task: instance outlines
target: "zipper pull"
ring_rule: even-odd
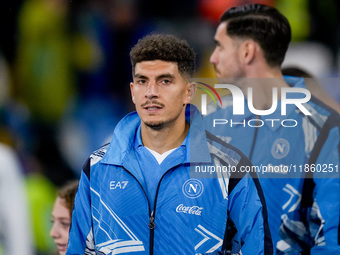
[[[150,221],[148,225],[149,229],[153,230],[155,228],[154,217],[152,216],[150,216]]]

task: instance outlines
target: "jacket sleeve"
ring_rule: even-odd
[[[233,169],[229,178],[227,195],[228,203],[228,212],[227,224],[222,248],[222,252],[229,254],[257,255],[260,254],[273,254],[273,245],[268,223],[267,209],[264,196],[257,174],[251,171],[252,165],[248,158],[240,151],[236,148],[226,143],[219,138],[207,132],[207,137],[210,144],[210,151],[212,156],[223,165],[228,165]]]
[[[257,176],[249,173],[244,174],[240,173],[244,176],[236,177],[232,175],[229,184],[228,196],[229,202],[229,213],[230,219],[236,227],[236,233],[231,245],[232,253],[237,253],[240,247],[243,255],[253,254],[273,254],[273,245],[269,228],[266,205],[261,187]]]
[[[90,255],[95,254],[93,237],[92,230],[91,204],[90,194],[90,190],[89,172],[87,174],[86,167],[84,167],[81,176],[77,193],[75,198],[74,207],[72,215],[72,221],[70,230],[69,237],[68,247],[66,255],[78,255],[83,254]]]
[[[316,254],[340,254],[340,227],[339,223],[340,217],[340,180],[339,165],[340,141],[339,128],[337,127],[331,130],[321,150],[317,161],[314,167],[315,171],[313,175],[313,180],[315,184],[313,195],[313,203],[309,217],[310,217],[309,224],[308,224],[311,237],[314,241],[314,245],[311,249],[311,255]]]

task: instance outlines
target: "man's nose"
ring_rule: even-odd
[[[209,60],[211,64],[215,64],[213,65],[217,64],[217,59],[218,61],[217,55],[216,48],[212,53]]]
[[[147,98],[151,98],[158,97],[159,95],[158,91],[158,87],[156,83],[157,82],[150,82],[147,87],[145,95]]]

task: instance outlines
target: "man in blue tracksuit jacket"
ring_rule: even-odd
[[[150,35],[140,40],[132,49],[130,53],[133,69],[133,81],[130,85],[133,101],[138,109],[121,120],[115,129],[112,141],[92,154],[83,169],[74,207],[67,254],[127,254],[131,253],[144,254],[272,254],[273,248],[267,218],[266,206],[259,182],[255,175],[241,169],[251,165],[249,160],[238,150],[205,131],[202,118],[196,107],[189,105],[190,98],[195,88],[189,79],[194,69],[194,53],[187,43],[169,35]]]
[[[309,101],[303,78],[283,77],[280,68],[290,40],[290,29],[288,21],[274,8],[261,5],[247,5],[229,9],[223,14],[215,35],[216,48],[209,59],[215,68],[220,83],[233,83],[238,87],[229,86],[232,94],[222,99],[222,107],[217,109],[213,105],[209,106],[205,120],[206,127],[210,132],[240,149],[253,163],[254,169],[259,175],[267,204],[269,224],[276,254],[340,254],[340,184],[339,155],[340,137],[339,132],[340,120],[337,113],[313,97]],[[239,104],[237,109],[233,107],[238,101],[236,93],[239,89],[245,96],[244,105]],[[286,95],[289,102],[285,108],[286,98],[276,100],[276,95]],[[238,111],[244,106],[244,111]],[[305,104],[298,103],[306,100]]]

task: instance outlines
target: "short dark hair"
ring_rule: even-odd
[[[192,77],[195,69],[195,52],[185,40],[182,40],[172,35],[166,34],[152,34],[146,36],[139,40],[135,46],[131,49],[130,53],[130,57],[132,68],[134,74],[136,64],[145,61],[162,60],[164,61],[177,63],[179,72],[183,76],[187,76]]]
[[[220,23],[228,21],[226,34],[231,37],[250,38],[257,42],[263,50],[265,59],[269,65],[277,66],[281,66],[283,61],[291,39],[291,29],[288,20],[275,8],[259,4],[252,4],[229,8],[220,18]]]

